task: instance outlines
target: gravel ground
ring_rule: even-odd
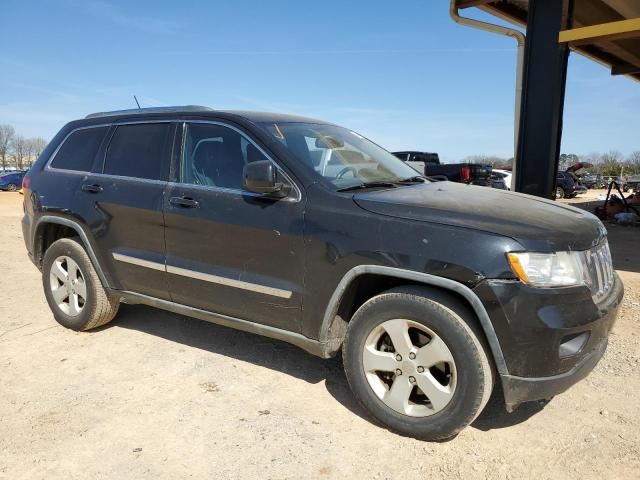
[[[626,286],[625,300],[605,358],[589,377],[545,406],[529,403],[509,416],[493,401],[479,419],[450,443],[426,443],[392,434],[369,421],[351,397],[339,359],[323,361],[289,345],[145,307],[124,305],[117,320],[93,333],[75,333],[56,325],[42,294],[40,275],[26,257],[20,230],[21,196],[0,192],[0,253],[3,270],[0,283],[0,479],[175,478],[481,478],[637,478],[640,467],[640,374],[640,272],[637,228],[611,227],[612,252]]]

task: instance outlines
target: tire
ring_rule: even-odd
[[[565,198],[566,194],[563,188],[561,187],[556,187],[555,194],[555,200]]]
[[[42,277],[45,296],[56,320],[62,325],[73,330],[82,331],[93,329],[109,323],[117,313],[119,306],[118,299],[104,288],[85,250],[77,238],[64,238],[54,242],[45,253],[42,265]]]
[[[6,187],[8,191],[13,192],[17,190],[17,186],[15,184],[12,183],[8,184],[7,187]]]
[[[441,441],[453,438],[464,428],[475,420],[487,404],[493,388],[494,374],[487,347],[471,311],[451,296],[438,290],[412,286],[389,290],[365,302],[353,316],[348,325],[343,347],[343,362],[347,379],[354,396],[371,417],[390,430],[406,436],[432,441]],[[415,348],[414,361],[402,345],[403,340],[389,343],[391,330],[397,338],[398,323],[405,322],[408,327],[409,347]],[[428,365],[440,356],[446,359],[436,367]],[[424,351],[424,336],[425,332],[431,337]],[[409,401],[398,403],[395,399],[407,396]],[[406,355],[399,362],[398,355],[401,351]],[[420,395],[422,385],[429,394]],[[378,352],[371,357],[371,348]],[[381,340],[375,340],[382,330]]]

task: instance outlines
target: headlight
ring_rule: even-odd
[[[508,253],[507,256],[512,270],[521,281],[531,286],[540,287],[561,287],[583,285],[589,284],[584,267],[584,252],[557,252],[552,254],[536,253]]]

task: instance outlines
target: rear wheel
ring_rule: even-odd
[[[563,188],[561,187],[556,187],[555,194],[555,199],[560,199],[565,198],[565,192]]]
[[[407,287],[388,291],[369,300],[357,311],[349,323],[343,347],[344,366],[347,378],[354,395],[371,416],[390,429],[401,434],[427,440],[445,440],[453,437],[479,415],[489,399],[493,385],[493,374],[488,355],[479,336],[471,327],[472,319],[463,317],[451,308],[449,301],[443,301],[430,291],[415,287]]]
[[[11,192],[13,192],[17,190],[17,186],[15,184],[11,183],[7,185],[7,190]]]
[[[104,288],[85,250],[77,239],[65,238],[56,241],[48,248],[44,256],[42,265],[43,277],[43,285],[47,301],[56,319],[61,325],[74,330],[87,330],[101,326],[111,321],[116,314],[119,306],[119,300]]]

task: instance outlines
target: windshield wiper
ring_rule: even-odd
[[[401,180],[397,181],[397,183],[424,183],[426,180],[424,176],[418,175],[417,176],[411,177]]]
[[[395,182],[385,181],[370,181],[372,182],[367,182],[336,190],[339,192],[345,192],[364,189],[373,188],[394,188],[398,186]]]

